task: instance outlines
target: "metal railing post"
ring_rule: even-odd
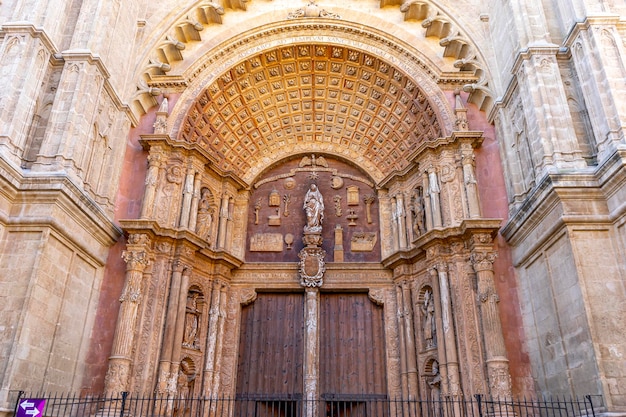
[[[18,392],[18,396],[15,405],[14,410],[14,414],[12,415],[16,416],[20,401],[21,397],[25,394],[25,391],[21,390],[19,391]]]
[[[479,417],[483,417],[482,408],[482,399],[481,394],[475,394],[476,402],[477,400],[477,405],[478,409]]]
[[[122,395],[122,400],[121,404],[120,415],[119,417],[124,417],[124,411],[126,403],[127,395],[128,397],[128,392],[125,391],[121,393]]]

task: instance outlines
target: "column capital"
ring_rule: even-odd
[[[470,256],[470,260],[476,272],[485,271],[492,271],[494,262],[497,257],[497,251],[493,250],[473,250]]]
[[[142,272],[150,263],[150,258],[147,252],[142,250],[126,250],[122,252],[122,258],[127,265],[127,271],[138,271]]]
[[[173,261],[172,266],[173,272],[181,273],[188,276],[191,272],[192,271],[192,267],[187,263],[182,260],[178,259],[177,259]]]
[[[160,149],[156,151],[151,151],[147,158],[150,167],[151,166],[159,167],[164,160],[165,160],[165,156],[162,151]]]

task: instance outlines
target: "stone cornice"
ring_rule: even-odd
[[[600,167],[594,171],[574,174],[570,173],[555,173],[544,176],[538,185],[531,192],[523,203],[511,216],[502,230],[502,236],[514,247],[528,238],[531,232],[542,224],[549,215],[558,215],[558,221],[550,220],[550,227],[554,229],[569,224],[578,224],[585,223],[592,224],[611,223],[617,214],[611,214],[606,203],[607,194],[618,188],[623,187],[626,180],[623,175],[617,175],[624,170],[624,159],[626,155],[626,151],[616,153]],[[580,203],[585,200],[585,212],[580,212]]]
[[[1,216],[0,221],[8,225],[13,224],[24,227],[52,227],[71,239],[74,243],[99,262],[104,263],[103,255],[94,253],[94,248],[85,240],[88,234],[90,240],[95,240],[103,247],[108,247],[114,244],[121,236],[122,232],[102,209],[84,190],[79,187],[64,173],[26,173],[17,169],[4,159],[0,157],[0,177],[2,185],[0,194],[0,198],[6,199],[13,207],[23,206],[12,211],[20,214],[16,216],[9,214]],[[85,236],[80,237],[75,233],[70,233],[66,231],[70,225],[60,217],[60,213],[73,221],[85,231]],[[33,210],[24,209],[27,205]]]
[[[196,143],[191,143],[183,141],[174,141],[169,135],[153,134],[145,134],[141,136],[140,143],[145,150],[150,150],[150,148],[156,144],[159,145],[163,144],[172,149],[182,149],[190,153],[195,153],[203,159],[210,168],[213,171],[224,179],[228,179],[232,181],[237,189],[250,189],[250,185],[231,171],[222,171],[217,164],[217,159],[203,148]]]
[[[473,148],[479,148],[484,138],[482,131],[454,131],[450,136],[432,141],[418,143],[420,144],[412,153],[407,156],[408,161],[417,162],[417,159],[425,153],[436,149],[458,144],[462,142],[470,142]],[[377,188],[388,188],[394,180],[405,178],[416,170],[418,164],[409,164],[404,170],[392,172],[377,184]]]
[[[396,252],[381,261],[385,267],[394,268],[404,263],[412,263],[419,258],[430,248],[449,245],[453,241],[463,240],[469,242],[473,235],[482,234],[487,234],[494,240],[502,223],[502,219],[465,219],[457,226],[433,229],[428,231],[417,239],[413,241],[413,248],[409,250]]]
[[[213,250],[207,247],[206,242],[193,233],[187,230],[181,230],[163,227],[153,220],[131,219],[119,221],[124,231],[130,234],[146,234],[154,240],[163,238],[178,242],[178,246],[182,245],[188,248],[192,251],[214,261],[223,263],[231,269],[240,267],[243,263],[243,261],[228,253],[222,250]]]
[[[83,61],[87,62],[91,65],[95,65],[103,76],[104,80],[104,87],[113,102],[116,106],[118,110],[124,112],[134,127],[138,125],[138,119],[132,112],[129,106],[122,101],[110,82],[110,73],[100,57],[89,50],[68,50],[60,52],[55,44],[43,28],[38,28],[30,22],[9,22],[2,25],[0,29],[0,37],[5,37],[10,34],[26,33],[33,37],[41,40],[51,56],[50,60],[55,65],[60,65],[64,62],[75,61]]]
[[[0,36],[5,37],[9,34],[14,34],[27,33],[34,38],[40,39],[50,54],[54,56],[58,53],[58,48],[43,28],[38,28],[30,22],[21,22],[10,22],[2,24],[0,31]]]
[[[620,15],[616,14],[601,14],[603,15],[587,16],[584,20],[573,24],[563,42],[563,45],[569,48],[578,37],[582,31],[590,30],[589,29],[592,25],[612,26],[617,26],[626,24],[625,20],[621,20]]]
[[[138,126],[138,120],[135,114],[131,110],[129,106],[123,102],[113,86],[110,82],[110,73],[103,62],[100,56],[92,53],[90,50],[67,50],[62,52],[58,55],[66,62],[70,62],[74,61],[85,62],[95,66],[102,75],[104,79],[104,88],[108,95],[119,111],[124,112],[133,126]]]

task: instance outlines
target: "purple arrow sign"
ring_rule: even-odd
[[[46,399],[22,399],[19,403],[16,415],[16,417],[37,417],[42,415],[45,405]]]

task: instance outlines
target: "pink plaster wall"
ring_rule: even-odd
[[[102,392],[104,385],[104,379],[112,346],[119,307],[119,298],[123,288],[126,268],[121,256],[126,244],[126,238],[124,235],[110,250],[100,291],[100,296],[94,329],[91,337],[82,389],[83,392]],[[127,142],[116,203],[114,220],[139,218],[143,198],[145,177],[147,170],[147,152],[143,150],[139,141],[140,135],[153,133],[153,126],[159,106],[157,105],[141,118],[138,126],[130,130]],[[168,98],[170,110],[172,109],[179,95],[173,95]]]
[[[500,298],[499,307],[512,378],[514,395],[521,396],[532,394],[534,390],[534,385],[531,374],[530,361],[524,341],[526,337],[524,332],[518,295],[517,279],[512,262],[511,249],[499,233],[496,239],[498,257],[494,265],[495,275],[495,285]],[[508,203],[500,154],[494,126],[487,122],[485,113],[479,111],[475,105],[467,103],[469,129],[484,132],[484,139],[482,145],[476,152],[476,173],[483,217],[502,219],[502,225],[506,222],[508,215]],[[468,96],[463,93],[464,102]]]

